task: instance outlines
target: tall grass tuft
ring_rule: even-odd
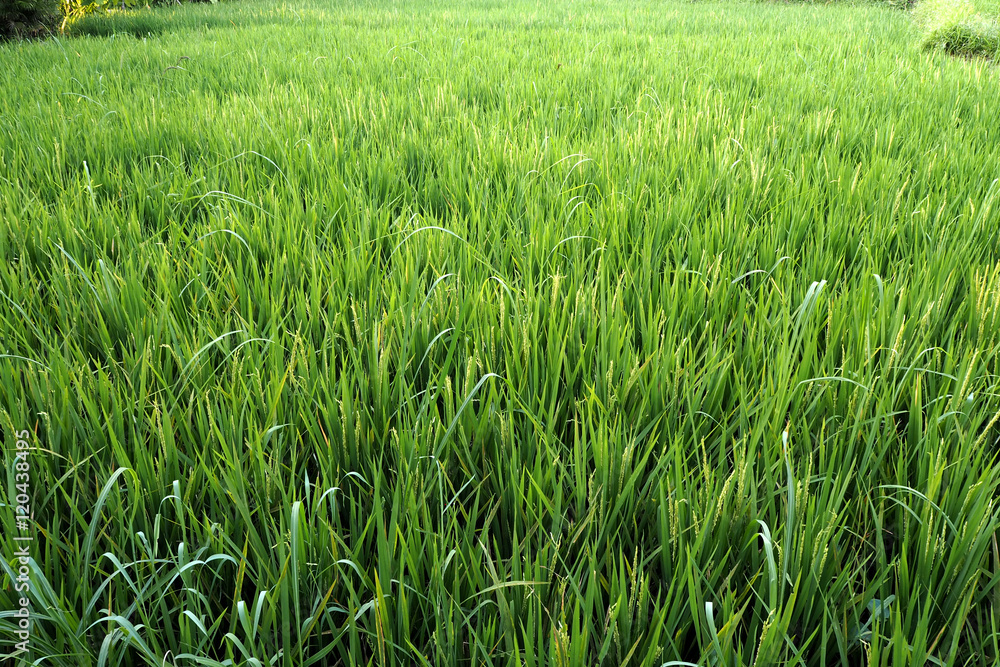
[[[997,16],[978,12],[971,0],[923,0],[916,8],[915,15],[923,30],[923,45],[928,48],[939,48],[953,55],[968,57],[984,56],[993,58],[1000,56],[1000,23]]]

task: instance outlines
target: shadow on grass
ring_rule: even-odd
[[[90,14],[75,21],[66,27],[66,34],[74,36],[109,36],[117,34],[127,34],[139,37],[163,33],[209,28],[223,28],[276,23],[276,17],[258,13],[225,11],[217,4],[193,4],[136,9],[112,10],[107,12]]]

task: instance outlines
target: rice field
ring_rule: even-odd
[[[0,654],[12,665],[486,665],[490,666],[988,665],[1000,658],[1000,460],[1000,144],[997,129],[1000,71],[993,63],[925,51],[909,14],[886,6],[661,0],[470,1],[416,0],[250,0],[97,15],[73,25],[72,36],[0,45],[0,398],[5,464],[0,568]],[[18,535],[31,535],[26,589],[19,589]],[[18,653],[21,596],[31,607],[30,646]],[[30,489],[23,480],[15,439],[30,444]],[[14,499],[30,495],[30,525],[22,530]]]

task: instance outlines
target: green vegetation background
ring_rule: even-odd
[[[997,651],[1000,311],[996,66],[921,50],[910,17],[887,7],[664,2],[322,3],[308,0],[191,5],[82,22],[98,36],[0,45],[0,416],[5,430],[31,430],[34,517],[32,658],[51,665],[333,665],[992,664]],[[16,609],[12,563],[5,560],[0,608]],[[1,509],[4,555],[13,553],[10,506]],[[17,486],[5,448],[5,495]],[[4,643],[14,637],[11,616],[0,615]]]

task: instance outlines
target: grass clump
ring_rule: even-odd
[[[1000,14],[995,5],[985,2],[978,6],[969,0],[925,0],[917,6],[916,15],[923,28],[923,45],[927,48],[938,48],[953,55],[967,57],[982,57],[995,58],[1000,56]]]
[[[1000,445],[1000,259],[995,105],[1000,83],[987,66],[917,49],[908,17],[887,7],[643,0],[315,1],[258,0],[212,6],[225,25],[205,24],[202,6],[170,9],[172,30],[0,46],[0,426],[32,434],[31,603],[35,620],[27,662],[58,666],[561,665],[992,665],[998,653]],[[0,550],[0,661],[13,649],[16,609],[13,451],[5,446]]]

